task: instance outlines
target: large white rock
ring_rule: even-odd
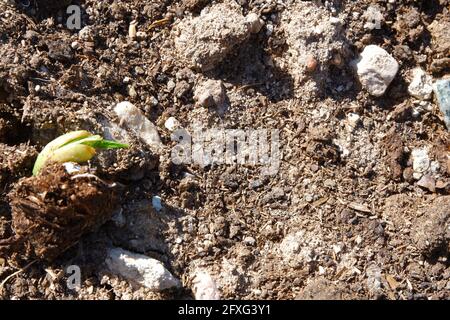
[[[370,45],[365,48],[361,54],[361,58],[357,64],[357,72],[360,81],[364,88],[372,95],[377,97],[382,96],[398,72],[399,66],[398,62],[386,51],[380,47],[375,45]]]
[[[152,147],[158,147],[162,145],[160,137],[156,127],[151,121],[147,119],[140,109],[139,109],[131,103],[127,101],[124,101],[117,104],[114,110],[120,121],[120,125],[125,125],[128,129],[132,131],[146,143]]]
[[[408,92],[414,97],[420,100],[427,100],[431,99],[433,91],[432,82],[432,77],[426,74],[426,72],[420,68],[416,68],[412,71],[413,75],[413,78],[408,88]]]
[[[134,253],[120,248],[112,248],[108,250],[106,261],[105,261],[111,273],[118,275],[135,284],[141,285],[155,291],[159,291],[180,286],[180,281],[173,276],[164,266],[160,261],[143,255]]]

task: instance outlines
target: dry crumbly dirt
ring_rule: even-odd
[[[204,269],[213,277],[223,299],[450,299],[449,239],[450,187],[449,134],[434,100],[424,108],[406,92],[413,68],[420,66],[437,80],[450,72],[448,31],[450,3],[446,0],[350,1],[310,1],[231,0],[215,1],[189,0],[71,1],[82,6],[82,26],[91,26],[82,38],[63,25],[67,15],[40,0],[27,7],[0,0],[0,240],[12,237],[10,192],[28,178],[38,150],[60,134],[81,128],[105,135],[115,131],[106,126],[116,121],[113,106],[124,99],[133,103],[158,127],[164,147],[156,153],[129,132],[125,134],[131,149],[104,152],[90,164],[106,180],[119,182],[124,188],[120,196],[121,211],[97,230],[89,233],[51,263],[38,262],[7,281],[0,290],[0,299],[157,299],[192,298],[193,274]],[[206,166],[172,164],[169,152],[174,145],[163,122],[173,115],[185,128],[194,129],[197,122],[205,127],[235,129],[258,128],[279,129],[282,160],[277,175],[261,177],[259,167],[218,165]],[[203,9],[219,4],[235,8],[242,16],[254,11],[265,21],[261,31],[240,37],[223,57],[211,59],[214,66],[206,71],[188,69],[176,48],[177,37]],[[182,289],[157,293],[131,286],[127,281],[109,274],[104,263],[106,248],[116,246],[159,259],[184,284]],[[400,70],[383,98],[373,98],[360,86],[351,63],[369,43],[383,47],[400,63]],[[208,79],[221,80],[228,96],[224,111],[198,106],[194,98],[195,87]],[[413,177],[411,151],[417,148],[427,148],[433,167],[434,188],[421,188]],[[78,292],[67,289],[65,267],[76,264],[82,269],[82,288]],[[377,5],[384,17],[380,29],[367,30],[363,16],[370,5]],[[24,252],[10,252],[0,256],[0,282],[23,266],[9,262],[9,256]],[[129,39],[129,24],[135,19],[138,31],[146,31],[146,39]],[[163,198],[163,211],[155,212],[150,201],[155,194]],[[329,17],[339,18],[341,26],[334,28]],[[350,121],[353,114],[360,115],[357,123]],[[316,59],[311,67],[311,55]]]

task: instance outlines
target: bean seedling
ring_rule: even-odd
[[[38,156],[33,169],[33,175],[36,176],[44,166],[50,163],[57,163],[74,162],[81,163],[90,160],[96,153],[96,149],[113,149],[128,148],[128,145],[114,141],[106,140],[98,135],[94,135],[89,132],[84,130],[80,130],[67,133],[48,143]]]

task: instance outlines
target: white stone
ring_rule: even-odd
[[[413,171],[414,169],[413,177],[417,180],[421,178],[424,173],[427,172],[430,167],[430,159],[428,153],[428,148],[423,148],[419,149],[414,149],[411,154],[412,155],[413,163]]]
[[[78,34],[78,38],[83,41],[92,41],[94,36],[94,32],[91,26],[85,26],[80,30]]]
[[[413,71],[413,78],[408,88],[409,94],[416,98],[420,100],[427,100],[431,99],[433,92],[432,81],[432,77],[428,75],[420,68],[414,68]]]
[[[243,239],[243,243],[250,246],[254,246],[256,243],[256,239],[250,236],[248,236]]]
[[[73,41],[71,44],[72,49],[76,50],[79,49],[80,45],[78,41]]]
[[[347,115],[347,122],[349,129],[349,131],[351,131],[356,128],[360,121],[360,117],[358,114],[354,113],[351,113]]]
[[[384,17],[380,10],[381,9],[377,6],[371,5],[364,14],[364,17],[366,20],[364,27],[365,28],[369,30],[377,29],[381,29],[381,24],[384,20]]]
[[[143,255],[134,253],[120,248],[112,248],[108,250],[106,261],[105,261],[111,273],[118,275],[135,284],[141,285],[154,291],[159,291],[180,286],[180,281],[173,276],[164,266],[160,261]]]
[[[132,21],[129,26],[129,38],[132,39],[136,39],[137,29],[137,23],[136,21]]]
[[[77,163],[71,162],[67,162],[62,165],[64,166],[67,173],[71,174],[76,173],[81,171],[81,166]]]
[[[173,117],[169,117],[165,122],[164,126],[166,126],[164,127],[170,131],[173,131],[179,128],[180,126],[180,124],[177,119]]]
[[[145,117],[145,115],[135,106],[131,103],[127,101],[123,101],[116,105],[114,110],[120,121],[121,126],[126,125],[130,131],[131,130],[147,144],[152,147],[159,147],[162,145],[159,134],[155,125]]]
[[[220,300],[220,293],[217,287],[216,283],[210,274],[205,271],[197,271],[194,277],[193,282],[193,289],[194,295],[196,300]]]
[[[264,21],[260,18],[258,14],[254,13],[250,13],[245,17],[246,21],[249,25],[249,29],[251,33],[259,33],[264,24]]]
[[[386,51],[380,47],[375,45],[370,45],[365,48],[361,54],[361,58],[357,64],[357,72],[362,85],[370,94],[378,97],[383,95],[390,84],[398,72],[399,66],[398,62]]]

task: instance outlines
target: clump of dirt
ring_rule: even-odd
[[[106,222],[117,208],[118,204],[117,186],[104,181],[85,170],[80,171],[75,174],[69,174],[63,165],[57,164],[46,167],[38,176],[21,179],[9,194],[10,203],[12,212],[12,222],[13,236],[0,242],[1,253],[11,256],[12,260],[20,261],[24,259],[28,260],[36,258],[43,260],[50,261],[75,244],[83,234],[93,230]]]
[[[309,2],[298,1],[292,5],[292,9],[284,11],[281,18],[280,28],[284,34],[285,40],[288,48],[281,58],[275,60],[279,64],[281,69],[288,71],[292,76],[298,87],[303,88],[301,95],[297,90],[297,94],[300,98],[305,91],[310,92],[312,97],[317,94],[319,90],[323,88],[327,79],[330,75],[330,66],[334,65],[338,67],[342,67],[344,63],[344,56],[348,55],[347,44],[342,30],[343,22],[339,17],[335,16],[324,6]],[[305,86],[309,90],[304,90]]]

